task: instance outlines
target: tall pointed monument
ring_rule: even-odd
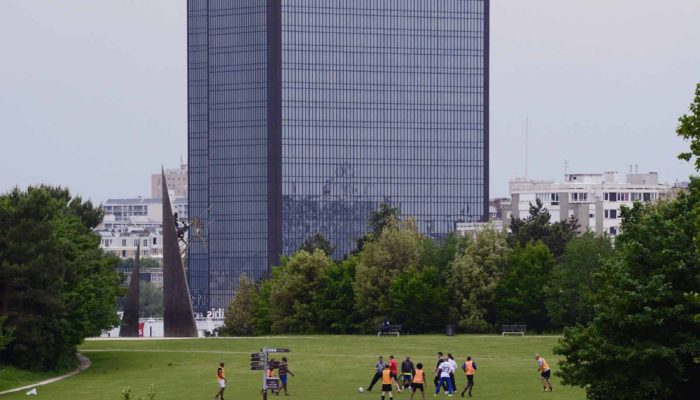
[[[164,171],[162,171],[163,246],[163,261],[164,333],[164,337],[198,337],[188,286],[182,262],[176,229],[174,216],[172,212]]]
[[[120,337],[138,337],[139,310],[140,294],[140,238],[139,241],[130,278],[130,282],[127,291],[125,299],[124,311],[120,327],[119,334]]]

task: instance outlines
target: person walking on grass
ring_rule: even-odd
[[[393,399],[392,388],[392,381],[395,382],[391,374],[389,367],[385,365],[384,369],[382,372],[382,387],[381,400],[385,400],[385,396],[388,392],[389,399]]]
[[[462,366],[467,378],[467,385],[461,394],[461,397],[464,397],[465,392],[468,392],[468,396],[472,398],[472,389],[474,386],[474,375],[477,368],[476,363],[472,360],[471,356],[468,356],[466,362]]]
[[[441,363],[438,368],[439,376],[439,381],[435,391],[435,396],[439,393],[441,385],[445,384],[448,388],[449,395],[451,398],[453,391],[450,379],[450,372],[453,370],[446,356]]]
[[[295,376],[294,375],[288,366],[288,361],[286,357],[282,357],[279,367],[279,376],[282,390],[284,389],[285,396],[288,396],[287,383],[287,375]]]
[[[378,361],[375,366],[375,373],[372,380],[370,385],[368,386],[367,391],[371,391],[373,387],[382,377],[382,373],[386,365],[384,361],[383,356],[379,355]]]
[[[413,397],[418,388],[421,392],[422,400],[425,400],[425,393],[424,389],[425,381],[425,374],[422,363],[418,363],[416,366],[415,373],[412,380],[411,385],[411,392],[409,400],[413,400]]]
[[[543,391],[552,391],[552,386],[550,380],[551,371],[546,361],[540,354],[535,354],[535,358],[537,361],[538,366],[538,370],[540,373],[540,379],[543,385]]]
[[[224,393],[227,381],[225,377],[224,362],[220,362],[219,366],[216,373],[218,386],[219,386],[219,390],[215,396],[214,399],[224,400]]]

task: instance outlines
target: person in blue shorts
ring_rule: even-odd
[[[279,375],[281,386],[286,396],[288,395],[287,384],[287,374],[294,376],[294,375],[289,369],[288,365],[288,361],[286,357],[282,357],[279,367],[278,372],[279,370]]]

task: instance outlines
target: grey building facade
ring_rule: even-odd
[[[241,273],[256,278],[265,276],[281,255],[293,253],[307,237],[319,231],[336,245],[337,258],[353,250],[357,239],[366,232],[368,215],[383,200],[400,207],[404,215],[416,216],[422,232],[439,238],[453,229],[455,220],[478,221],[488,217],[488,120],[489,0],[188,0],[188,76],[189,216],[201,219],[204,240],[191,240],[188,254],[190,287],[195,312],[228,305]]]

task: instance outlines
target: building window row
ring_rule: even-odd
[[[573,192],[569,194],[569,201],[572,203],[588,202],[588,193]]]
[[[616,219],[620,216],[621,216],[617,209],[609,209],[611,210],[606,209],[605,211],[604,209],[604,215],[606,219]]]
[[[644,201],[642,202],[656,201],[658,198],[658,193],[654,192],[604,192],[604,200],[612,202],[625,202]]]

